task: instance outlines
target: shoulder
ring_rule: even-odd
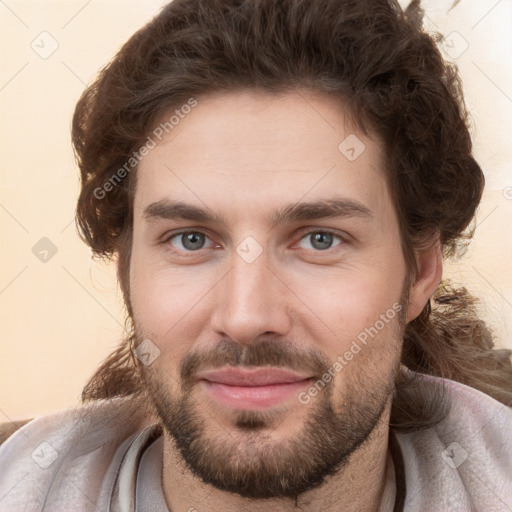
[[[26,421],[21,425],[6,426],[3,433],[7,439],[0,445],[0,465],[2,472],[0,483],[0,493],[3,508],[12,512],[29,508],[42,509],[43,504],[50,510],[62,510],[74,503],[84,510],[92,504],[101,502],[102,496],[108,494],[115,475],[114,465],[122,458],[124,446],[128,446],[131,439],[151,422],[131,398],[117,398],[108,400],[102,400],[83,406]]]
[[[418,374],[426,386],[444,390],[452,407],[446,418],[434,427],[407,434],[396,434],[403,455],[407,494],[406,499],[406,510],[440,509],[459,510],[512,510],[512,408],[473,388],[451,380]]]

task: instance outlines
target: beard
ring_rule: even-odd
[[[248,410],[220,411],[210,414],[211,404],[201,404],[197,392],[197,380],[193,378],[200,369],[227,366],[247,367],[276,366],[298,371],[306,371],[315,376],[314,381],[320,380],[332,364],[317,350],[300,351],[291,343],[266,339],[258,344],[242,345],[229,340],[222,340],[212,352],[191,352],[181,361],[176,379],[179,384],[179,393],[173,394],[168,383],[169,374],[155,364],[147,368],[139,365],[146,395],[156,411],[165,432],[169,435],[187,468],[205,483],[218,489],[252,499],[293,498],[324,483],[328,477],[337,473],[348,464],[350,457],[370,436],[380,421],[394,387],[394,382],[400,363],[398,340],[389,351],[394,364],[383,369],[378,361],[368,361],[362,353],[344,382],[342,390],[336,390],[333,378],[309,404],[306,418],[296,434],[285,439],[273,440],[271,431],[297,410],[297,404],[260,411]],[[222,414],[229,419],[230,429],[223,427],[213,414]],[[369,349],[374,357],[382,359],[382,351]],[[399,320],[400,334],[404,324]]]

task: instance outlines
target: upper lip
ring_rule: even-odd
[[[236,386],[259,386],[275,384],[291,383],[300,381],[311,378],[311,376],[298,374],[289,370],[277,368],[259,368],[251,370],[230,367],[217,370],[212,370],[198,373],[198,379],[206,380],[212,382]]]

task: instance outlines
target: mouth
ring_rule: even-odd
[[[217,370],[202,372],[198,375],[201,387],[209,397],[218,403],[232,409],[261,410],[280,404],[293,397],[314,379],[311,375],[299,374],[288,370],[277,368],[259,368],[251,370],[230,367]]]

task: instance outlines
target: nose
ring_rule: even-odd
[[[270,267],[267,255],[263,252],[255,261],[249,262],[245,261],[238,253],[234,253],[231,259],[231,269],[219,283],[216,287],[214,312],[211,318],[211,324],[216,333],[224,338],[229,338],[241,344],[249,344],[261,335],[266,334],[285,336],[290,330],[291,322],[288,303],[291,293],[276,269]]]

